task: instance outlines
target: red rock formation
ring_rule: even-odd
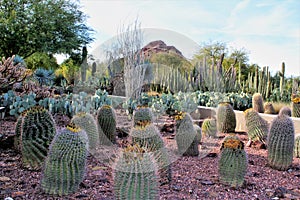
[[[144,53],[145,58],[150,58],[152,54],[157,53],[171,53],[176,54],[181,57],[184,58],[184,57],[180,51],[173,46],[167,46],[163,41],[159,40],[155,41],[153,41],[149,43],[145,46],[142,49],[143,55]]]

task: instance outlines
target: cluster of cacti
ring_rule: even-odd
[[[17,145],[20,145],[16,142],[17,149],[21,149],[23,165],[30,169],[40,169],[47,155],[49,146],[56,133],[55,124],[53,119],[50,113],[46,109],[36,106],[29,109],[24,113],[20,117],[17,122],[16,127],[16,131],[17,139],[20,137],[20,144],[21,148]]]
[[[146,107],[141,107],[137,109],[134,113],[133,122],[134,122],[134,126],[144,126],[153,122],[153,114],[150,108]]]
[[[176,133],[175,137],[179,154],[186,156],[197,156],[199,155],[199,151],[198,146],[199,142],[197,138],[197,133],[194,127],[194,125],[191,116],[189,115],[191,114],[179,112],[175,117],[176,121]]]
[[[227,184],[228,184],[233,187],[239,187],[243,185],[245,176],[247,171],[247,155],[244,149],[244,144],[237,136],[233,135],[230,135],[226,137],[222,143],[220,156],[219,163],[219,179],[222,183]]]
[[[271,167],[275,169],[282,170],[286,170],[291,165],[293,160],[294,140],[294,125],[292,120],[289,116],[285,115],[278,115],[272,122],[269,133],[268,142],[268,162]]]
[[[236,122],[236,117],[233,109],[230,103],[222,102],[224,103],[220,103],[217,108],[217,128],[218,132],[225,133],[233,133],[235,132]]]
[[[45,165],[43,171],[41,182],[41,187],[44,192],[48,194],[57,195],[67,195],[75,192],[78,188],[84,177],[85,173],[86,162],[88,151],[88,138],[85,131],[73,124],[69,124],[67,127],[58,132],[53,140],[49,149],[49,153],[45,161]]]
[[[286,106],[283,106],[280,110],[278,115],[286,115],[290,117],[292,116],[292,112],[290,108]]]
[[[261,94],[259,93],[255,93],[252,97],[252,108],[256,111],[260,113],[264,113],[264,102]]]
[[[98,128],[99,136],[99,141],[100,145],[111,145],[116,143],[116,134],[115,136],[116,128],[116,117],[115,110],[109,105],[103,105],[100,109],[99,107],[96,118]]]
[[[152,199],[154,200],[159,199],[159,192],[157,172],[157,168],[152,154],[147,152],[142,148],[138,145],[129,146],[124,149],[118,157],[115,163],[113,176],[114,182],[114,186],[115,198],[118,200],[123,200]]]
[[[296,134],[295,137],[294,152],[294,157],[299,158],[300,158],[300,134]]]
[[[73,117],[71,120],[71,122],[75,124],[85,131],[88,137],[89,141],[89,150],[94,150],[99,144],[99,135],[96,122],[94,118],[91,114],[83,112],[80,112],[73,116]]]
[[[264,105],[264,113],[267,114],[276,114],[276,112],[272,103],[270,102],[265,102]]]
[[[207,118],[203,121],[202,126],[202,132],[203,136],[208,137],[216,137],[217,135],[217,123],[215,118]]]
[[[292,100],[291,98],[292,102],[292,117],[300,117],[300,96],[294,95],[292,95]]]
[[[264,144],[266,144],[267,134],[268,136],[268,131],[269,127],[268,126],[268,122],[261,117],[258,112],[251,108],[245,111],[245,119],[247,130],[248,137],[250,141],[250,142],[255,141],[259,141],[263,143]]]

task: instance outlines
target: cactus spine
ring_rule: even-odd
[[[18,120],[21,127],[17,127],[17,132],[21,132],[21,137],[20,135],[21,140],[20,144],[21,144],[22,157],[23,165],[30,169],[40,169],[47,155],[49,146],[54,137],[56,133],[55,124],[53,119],[50,113],[45,109],[39,106],[35,106],[26,111],[23,117]]]
[[[217,110],[217,130],[222,133],[233,133],[235,132],[236,122],[236,117],[232,107],[229,103],[224,102],[219,104]]]
[[[217,135],[217,124],[216,119],[212,118],[208,118],[204,120],[202,124],[202,132],[203,136],[208,137],[216,137]]]
[[[44,192],[48,194],[57,195],[67,195],[76,192],[80,184],[84,177],[85,171],[86,162],[88,151],[88,138],[84,130],[82,130],[78,127],[73,124],[69,124],[66,128],[62,129],[55,137],[51,144],[49,151],[49,155],[47,157],[43,171],[43,175],[41,181],[41,187]]]
[[[252,97],[252,106],[254,110],[260,113],[264,113],[264,104],[262,96],[260,93],[255,93]]]
[[[116,129],[116,116],[115,111],[111,106],[107,105],[104,105],[98,110],[97,115],[97,120],[99,135],[99,139],[100,145],[111,145],[115,143],[116,143],[116,139],[115,135]]]
[[[89,143],[89,150],[94,150],[99,144],[99,135],[96,122],[94,118],[91,114],[83,112],[80,112],[73,116],[71,122],[75,124],[85,131],[88,137]]]
[[[294,157],[299,158],[300,158],[300,134],[296,134],[298,135],[295,135],[295,140],[294,153]]]
[[[268,143],[268,162],[271,167],[278,170],[287,170],[290,165],[291,165],[293,160],[294,140],[294,125],[292,120],[286,115],[278,115],[272,122],[269,134]]]
[[[294,95],[292,97],[292,117],[300,117],[300,96]]]
[[[115,163],[114,171],[113,175],[114,181],[114,186],[115,196],[117,200],[129,200],[148,199],[152,199],[154,200],[159,199],[159,190],[158,183],[157,170],[153,156],[149,153],[145,152],[145,150],[137,145],[129,146],[122,151]]]
[[[178,153],[182,154],[184,156],[198,156],[199,154],[198,146],[199,142],[197,140],[197,134],[195,129],[194,128],[193,122],[191,116],[187,113],[180,113],[175,117],[176,119],[176,133],[175,137],[178,149]]]
[[[258,112],[253,109],[250,108],[245,111],[245,118],[247,130],[247,133],[250,141],[259,141],[263,143],[264,144],[266,144],[266,140],[268,132],[268,124],[266,120],[265,120],[260,116]]]
[[[233,187],[239,187],[243,185],[244,181],[244,177],[247,171],[247,155],[244,149],[244,144],[237,136],[233,135],[228,135],[224,140],[221,147],[221,155],[219,161],[219,178],[222,183],[227,184],[228,184]]]

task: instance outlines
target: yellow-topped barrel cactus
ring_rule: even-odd
[[[230,103],[224,102],[221,103],[220,102],[217,108],[217,128],[218,132],[225,133],[233,133],[235,132],[236,122],[236,117],[233,108]]]
[[[247,155],[244,149],[244,144],[237,136],[233,135],[230,135],[226,137],[222,143],[220,156],[219,163],[218,162],[219,167],[218,172],[219,170],[219,179],[221,183],[227,184],[233,187],[239,187],[243,185],[245,176],[247,171]]]
[[[134,126],[144,126],[153,122],[153,114],[150,108],[148,107],[141,107],[139,108],[135,111],[133,116]]]
[[[291,99],[292,103],[292,117],[298,117],[299,119],[300,115],[300,96],[295,94],[293,94]]]

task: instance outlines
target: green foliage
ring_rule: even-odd
[[[237,136],[231,135],[226,137],[222,143],[219,162],[219,179],[222,183],[230,185],[232,187],[240,187],[243,185],[245,176],[247,171],[247,155],[244,149],[244,144]]]
[[[137,145],[133,146],[130,146],[123,150],[118,157],[115,163],[113,175],[114,181],[114,188],[115,198],[118,200],[129,200],[148,199],[159,200],[159,189],[158,184],[157,169],[155,164],[155,160],[151,154],[147,152]]]
[[[280,170],[287,170],[290,166],[291,165],[293,160],[294,142],[294,137],[295,133],[293,121],[291,120],[289,116],[285,115],[278,115],[272,122],[269,133],[268,140],[268,162],[269,166],[275,169]]]
[[[73,59],[69,59],[65,61],[60,65],[60,67],[55,71],[55,75],[57,76],[61,75],[67,80],[68,84],[74,84],[75,79],[79,79],[79,71],[80,67]]]
[[[116,134],[115,136],[116,128],[116,116],[115,111],[111,106],[107,105],[103,105],[102,107],[98,109],[96,119],[99,133],[99,137],[100,145],[111,145],[116,143]]]
[[[73,51],[93,41],[92,35],[93,30],[86,25],[86,20],[87,16],[81,11],[79,2],[75,1],[57,0],[47,0],[43,1],[35,0],[12,0],[14,1],[2,0],[0,6],[0,38],[1,42],[0,47],[0,55],[7,57],[14,54],[22,55],[25,58],[37,52],[45,52],[53,54],[58,53],[64,53],[69,54]]]
[[[217,122],[215,118],[207,118],[203,121],[202,126],[202,132],[203,136],[208,137],[216,137],[217,135]]]
[[[56,133],[55,124],[53,119],[50,113],[45,109],[41,107],[37,106],[27,110],[23,117],[19,118],[16,128],[16,134],[21,140],[20,144],[22,153],[22,161],[24,166],[30,169],[40,169],[47,155],[49,146]]]
[[[252,106],[254,110],[260,113],[264,113],[264,102],[261,94],[259,93],[255,93],[252,97]]]
[[[268,126],[268,122],[261,117],[258,113],[258,112],[253,109],[249,109],[245,111],[245,119],[246,123],[247,131],[248,136],[251,141],[259,141],[263,143],[264,144],[266,144],[266,140],[268,133],[269,128]]]
[[[233,133],[235,132],[236,122],[236,117],[232,107],[229,103],[223,102],[218,105],[217,112],[217,130],[222,133]]]
[[[94,118],[91,114],[83,112],[80,112],[73,116],[73,117],[71,120],[71,122],[78,126],[80,128],[85,131],[88,137],[89,145],[89,150],[94,150],[99,144],[99,135],[96,122]]]
[[[35,70],[39,68],[48,69],[46,70],[54,69],[58,68],[58,66],[56,58],[51,54],[44,53],[38,52],[37,52],[26,58],[26,65],[28,69]]]
[[[71,124],[65,128],[58,132],[51,144],[48,155],[45,161],[45,165],[43,171],[43,175],[41,181],[41,187],[44,192],[48,194],[55,195],[67,195],[76,192],[79,187],[79,185],[83,180],[85,173],[86,161],[88,153],[88,138],[85,132],[79,128]]]
[[[179,114],[175,116],[176,122],[176,132],[175,137],[178,150],[178,153],[184,156],[198,156],[199,154],[198,145],[199,143],[196,130],[194,128],[193,122],[191,116],[187,113],[179,113]]]

